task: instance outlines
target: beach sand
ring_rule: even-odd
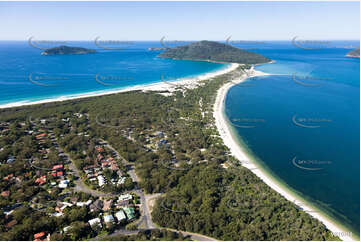
[[[242,165],[250,170],[269,186],[287,199],[302,208],[305,212],[312,211],[311,215],[320,221],[332,232],[343,240],[348,241],[355,240],[350,236],[348,236],[349,232],[342,228],[331,220],[325,217],[324,215],[314,211],[314,209],[307,205],[306,202],[299,198],[290,191],[282,186],[274,179],[260,168],[251,158],[247,153],[245,148],[238,144],[236,138],[232,135],[231,130],[224,115],[224,101],[227,93],[231,86],[244,81],[249,77],[267,75],[269,74],[258,71],[253,68],[247,72],[249,73],[224,85],[218,90],[213,113],[218,131],[226,146],[228,146],[232,153],[238,160],[243,161]],[[177,87],[195,88],[200,85],[199,81],[210,79],[215,77],[232,71],[238,68],[241,64],[233,63],[225,68],[192,78],[185,78],[179,79],[173,82],[162,82],[151,84],[134,86],[127,88],[113,90],[90,92],[91,93],[78,94],[30,102],[23,101],[0,105],[0,109],[38,104],[54,102],[59,102],[69,100],[113,94],[141,90],[145,92],[148,91],[152,91],[167,92],[161,95],[171,95],[175,91]]]
[[[252,68],[247,75],[245,74],[241,77],[232,81],[224,85],[218,90],[215,104],[214,105],[214,113],[213,113],[218,131],[225,144],[230,150],[233,156],[234,156],[240,161],[243,166],[247,168],[256,175],[269,186],[288,200],[300,207],[307,213],[320,221],[336,236],[337,236],[344,241],[357,241],[351,237],[350,232],[338,225],[333,221],[325,216],[325,215],[315,211],[315,209],[308,205],[306,201],[304,201],[288,189],[283,186],[271,176],[261,169],[261,168],[247,153],[246,149],[239,144],[233,134],[225,116],[224,109],[225,98],[228,91],[235,84],[243,82],[249,77],[269,75],[260,71],[256,71]]]
[[[145,92],[148,91],[154,91],[165,92],[161,95],[171,95],[178,87],[182,87],[190,89],[195,88],[199,85],[199,82],[205,80],[227,73],[236,69],[240,65],[235,63],[231,63],[225,68],[194,77],[190,78],[182,78],[172,81],[166,81],[155,83],[150,84],[140,85],[118,89],[99,91],[92,92],[80,94],[69,95],[41,100],[37,101],[23,101],[0,105],[0,109],[16,107],[38,104],[53,102],[58,102],[75,99],[107,95],[126,92],[135,91],[141,90]],[[164,77],[165,80],[168,77]]]

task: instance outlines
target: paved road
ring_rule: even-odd
[[[81,179],[79,170],[77,169],[73,163],[70,163],[69,165],[69,169],[71,169],[79,179],[75,180],[75,186],[74,190],[76,191],[83,192],[89,194],[90,194],[95,197],[105,197],[114,196],[115,194],[106,193],[94,190],[88,187]]]
[[[137,184],[136,186],[137,188],[132,191],[140,197],[141,203],[142,216],[137,223],[138,228],[143,224],[144,229],[132,230],[125,230],[123,229],[117,230],[109,236],[124,235],[128,235],[135,234],[142,230],[154,229],[158,228],[160,229],[162,228],[153,223],[150,212],[149,205],[149,201],[161,195],[160,193],[154,194],[145,195],[143,190],[138,188]],[[128,173],[131,177],[134,182],[139,183],[139,178],[136,174],[134,168],[134,164],[129,162],[120,155],[118,151],[107,142],[103,140],[101,140],[104,144],[107,147],[115,153],[117,157],[125,166],[129,167]],[[199,234],[182,231],[177,230],[168,228],[163,228],[165,229],[183,234],[183,236],[190,236],[192,240],[199,241],[217,241],[216,239],[203,235]],[[102,238],[100,237],[96,237],[94,240]]]
[[[94,190],[90,188],[85,184],[84,183],[81,178],[80,172],[76,167],[71,159],[69,154],[65,152],[59,147],[57,149],[59,153],[63,153],[68,161],[70,161],[69,165],[69,169],[75,173],[73,174],[77,177],[78,177],[74,182],[75,184],[74,191],[84,192],[85,193],[90,194],[95,197],[105,197],[114,196],[115,194],[106,193]]]
[[[133,182],[139,183],[140,179],[139,178],[136,174],[135,171],[134,164],[129,162],[123,157],[120,155],[118,151],[107,142],[103,140],[101,140],[105,146],[111,150],[116,154],[116,158],[120,160],[123,164],[128,169],[127,172],[130,176],[132,178]]]

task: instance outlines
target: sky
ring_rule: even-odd
[[[28,40],[31,36],[39,40],[93,40],[99,35],[101,39],[116,40],[158,40],[164,36],[170,40],[224,40],[231,35],[233,40],[289,40],[296,36],[303,39],[328,40],[360,40],[360,2],[354,2],[0,2],[0,27],[1,31],[0,40]]]

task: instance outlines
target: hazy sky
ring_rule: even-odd
[[[100,35],[101,39],[116,40],[158,40],[163,36],[171,40],[223,40],[230,36],[236,40],[289,40],[296,36],[303,39],[326,39],[330,40],[341,39],[347,39],[358,40],[360,33],[360,2],[355,2],[0,2],[0,18],[1,40],[26,40],[32,36],[40,40],[91,40]]]

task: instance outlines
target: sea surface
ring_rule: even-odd
[[[162,48],[161,42],[137,42],[109,44],[94,41],[55,43],[50,43],[33,40],[31,41],[0,41],[0,105],[21,102],[31,102],[69,96],[75,96],[79,94],[120,89],[136,85],[149,84],[165,81],[172,81],[178,78],[195,76],[228,67],[227,64],[212,63],[206,62],[163,59],[156,57],[162,50],[148,50],[148,48]],[[55,55],[51,56],[41,55],[43,49],[63,45],[95,49],[98,53],[82,55]]]
[[[360,229],[360,59],[345,57],[349,46],[359,46],[359,41],[336,41],[326,48],[301,48],[290,43],[278,42],[261,44],[256,42],[250,47],[254,51],[264,55],[277,62],[271,64],[256,66],[256,69],[276,75],[251,78],[244,83],[232,87],[226,97],[225,112],[227,118],[241,144],[246,145],[249,153],[258,161],[262,168],[271,174],[279,181],[293,191],[300,197],[307,200],[315,209],[308,212],[320,212],[329,216],[355,235],[359,237]]]
[[[248,79],[245,83],[233,86],[229,91],[226,98],[225,112],[239,140],[267,171],[316,207],[317,212],[322,211],[359,236],[360,218],[360,67],[360,59],[345,57],[346,53],[353,47],[359,46],[359,41],[340,41],[321,43],[316,46],[303,46],[291,41],[249,42],[230,40],[229,44],[262,54],[276,62],[272,64],[260,65],[255,68],[274,75]],[[187,61],[164,59],[156,57],[162,51],[147,49],[165,47],[159,42],[135,42],[110,45],[93,43],[95,41],[79,42],[67,42],[65,45],[96,49],[98,53],[83,55],[41,56],[43,49],[58,46],[54,44],[40,44],[33,41],[0,41],[0,105],[18,102],[30,102],[82,94],[91,92],[106,91],[144,84],[148,84],[185,77],[191,77],[228,67],[224,64],[195,61]],[[172,43],[166,45],[171,47]]]

